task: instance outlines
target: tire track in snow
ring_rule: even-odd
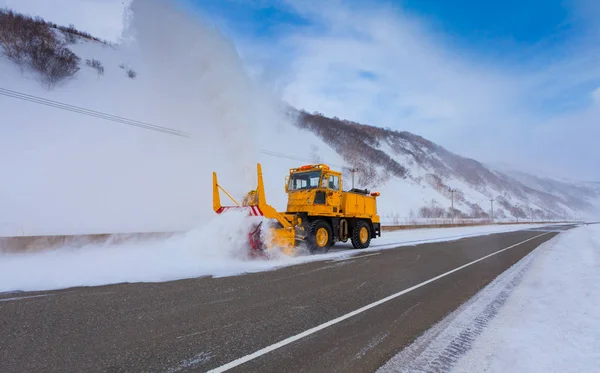
[[[391,359],[376,371],[379,373],[406,372],[447,372],[451,370],[462,356],[470,349],[476,339],[485,329],[490,321],[495,317],[506,302],[514,290],[521,282],[525,274],[530,267],[537,250],[535,250],[515,264],[470,300],[428,331],[409,346]]]

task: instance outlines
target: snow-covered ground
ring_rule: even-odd
[[[0,72],[2,88],[137,121],[170,128],[190,134],[190,139],[172,136],[5,96],[0,97],[0,110],[4,126],[0,126],[0,167],[8,177],[0,194],[0,232],[1,236],[186,231],[205,223],[212,217],[211,173],[217,170],[225,188],[239,199],[256,185],[255,163],[262,162],[269,203],[279,210],[285,209],[287,199],[282,183],[290,168],[321,161],[338,170],[351,166],[329,145],[314,133],[297,128],[288,117],[277,93],[249,76],[246,67],[229,40],[207,25],[170,8],[164,2],[158,7],[142,1],[136,2],[121,45],[108,45],[79,38],[67,46],[81,58],[81,70],[71,79],[49,90],[41,87],[37,73],[21,68],[0,55]],[[404,179],[394,177],[377,184],[379,214],[386,222],[414,220],[422,206],[436,206],[446,210],[451,206],[450,196],[424,181],[428,174],[439,173],[382,141],[380,149],[409,170],[411,177]],[[508,193],[504,190],[471,185],[457,176],[449,175],[443,181],[450,187],[460,189],[467,200],[488,210],[489,198]],[[540,202],[525,195],[511,200],[509,192],[506,197],[512,204],[543,208]],[[98,60],[104,68],[103,74],[86,65],[85,60]],[[468,212],[471,208],[457,199],[454,206]],[[138,72],[135,80],[127,76],[126,67]],[[344,175],[346,190],[351,183],[349,175]],[[415,144],[406,142],[407,149],[416,151]]]
[[[431,329],[382,367],[379,372],[420,372],[441,371],[466,372],[597,372],[600,353],[600,225],[588,225],[568,231],[541,246],[505,272],[468,302]]]
[[[448,241],[473,236],[526,229],[539,226],[532,225],[475,226],[471,227],[407,230],[392,232],[383,232],[382,237],[372,241],[371,248],[361,251],[353,250],[349,244],[336,245],[327,255],[302,255],[291,257],[275,252],[270,260],[247,258],[246,236],[249,222],[245,214],[232,211],[218,216],[202,227],[174,237],[152,242],[131,242],[119,244],[93,244],[77,247],[67,247],[45,252],[0,255],[0,291],[30,290],[45,290],[81,286],[91,286],[127,282],[158,282],[209,275],[214,276],[227,276],[245,273],[263,271],[310,261],[338,259],[367,251],[374,251],[426,242]],[[235,231],[230,227],[239,227]]]
[[[244,66],[233,47],[224,37],[205,25],[173,11],[139,4],[139,10],[127,33],[136,33],[134,39],[114,47],[80,38],[68,47],[82,59],[80,71],[73,78],[49,91],[40,85],[37,74],[21,68],[5,58],[0,47],[0,87],[38,97],[189,133],[191,138],[177,137],[0,95],[0,168],[7,177],[0,194],[0,236],[146,232],[157,231],[186,231],[208,222],[213,217],[211,185],[212,172],[217,171],[225,188],[238,199],[256,187],[256,163],[262,162],[269,204],[285,210],[287,196],[282,185],[290,169],[319,159],[335,165],[347,165],[337,153],[312,133],[296,128],[286,118],[280,104],[247,76]],[[84,63],[88,60],[97,59],[105,69],[102,76]],[[130,80],[122,66],[136,70],[137,77]],[[156,29],[156,19],[161,19],[161,32]]]

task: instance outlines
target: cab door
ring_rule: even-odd
[[[338,175],[330,174],[326,176],[327,187],[326,196],[326,203],[332,213],[339,213],[341,206],[341,185],[340,178]]]

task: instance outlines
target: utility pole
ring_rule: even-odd
[[[449,187],[449,191],[451,192],[451,215],[452,223],[454,223],[455,212],[454,207],[454,194],[456,191],[456,189],[450,188]]]
[[[529,206],[528,206],[530,214],[530,220],[532,224],[533,222],[533,211],[531,207]]]
[[[494,217],[493,206],[494,198],[490,198],[491,208],[491,220],[493,223]]]
[[[356,172],[360,171],[356,168],[352,168],[353,169],[350,169],[351,174],[352,172],[352,189],[354,189],[355,185],[355,177],[354,179],[355,172]]]

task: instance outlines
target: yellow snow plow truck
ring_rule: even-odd
[[[367,248],[372,238],[381,237],[380,219],[377,214],[376,199],[380,193],[357,189],[343,191],[342,176],[340,172],[334,171],[324,164],[307,165],[291,169],[285,181],[285,189],[288,196],[287,208],[285,212],[278,212],[266,202],[261,164],[257,164],[257,174],[258,184],[256,189],[248,193],[240,205],[218,182],[217,174],[213,171],[213,208],[216,213],[220,214],[230,209],[244,209],[252,216],[262,216],[268,219],[269,227],[266,231],[261,229],[262,222],[254,226],[249,233],[249,243],[253,253],[263,253],[270,248],[278,247],[288,254],[294,254],[296,247],[304,245],[313,253],[325,253],[336,241],[346,242],[350,239],[355,249]],[[221,206],[220,191],[224,192],[235,205],[231,206]]]

